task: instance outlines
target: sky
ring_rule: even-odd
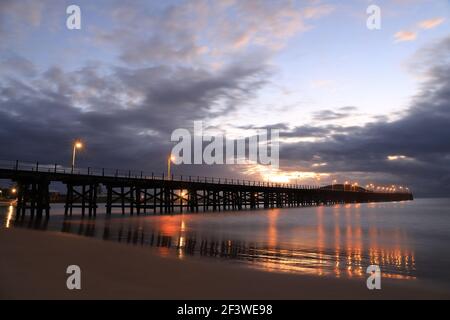
[[[81,166],[133,169],[160,172],[166,171],[166,159],[172,147],[171,134],[176,128],[192,128],[194,121],[204,121],[205,125],[239,136],[250,136],[258,128],[277,128],[281,130],[280,167],[276,170],[258,164],[238,165],[180,165],[173,168],[175,174],[196,175],[323,185],[335,180],[365,184],[409,186],[419,196],[448,196],[450,187],[450,2],[444,0],[344,1],[245,0],[139,1],[21,1],[1,0],[0,5],[0,159],[70,164],[73,140],[81,139],[86,147],[78,153],[77,164]],[[66,8],[73,3],[81,8],[81,30],[71,30],[66,27]],[[381,10],[380,30],[367,29],[367,7],[376,4]]]

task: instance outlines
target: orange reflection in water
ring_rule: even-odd
[[[160,230],[162,234],[169,236],[173,236],[177,235],[180,230],[180,225],[179,218],[175,216],[161,216],[159,220],[159,230]]]
[[[13,205],[10,205],[8,208],[8,213],[6,219],[5,227],[8,228],[10,228],[12,219],[13,217],[14,208]]]
[[[184,259],[185,255],[186,241],[185,233],[186,229],[186,223],[184,219],[182,218],[180,223],[179,230],[179,236],[177,246],[177,254],[178,258],[183,259]]]
[[[334,272],[336,276],[336,277],[340,277],[341,273],[340,266],[340,252],[341,248],[340,243],[340,232],[339,215],[339,211],[340,207],[337,205],[333,207],[334,219],[334,233],[335,253],[335,265]]]
[[[323,259],[324,258],[323,251],[324,246],[325,248],[326,237],[325,239],[326,235],[324,228],[323,221],[323,206],[318,206],[317,209],[317,242],[318,256],[319,260],[318,262],[319,266],[318,267],[317,274],[320,276],[324,275],[323,269],[322,266],[324,262]]]
[[[269,211],[268,216],[269,223],[268,228],[268,245],[271,247],[276,247],[278,239],[277,238],[277,221],[280,210],[278,209],[274,209]]]
[[[334,232],[334,236],[329,238],[327,243],[327,231],[324,219],[324,206],[317,207],[315,211],[317,224],[316,229],[316,248],[296,250],[283,250],[275,248],[266,249],[262,254],[274,256],[255,263],[255,267],[270,271],[294,272],[312,274],[321,276],[330,275],[341,277],[343,272],[348,277],[366,277],[365,269],[371,264],[377,264],[381,267],[383,277],[408,280],[416,278],[410,273],[415,271],[415,262],[414,253],[400,246],[406,239],[406,235],[396,228],[389,236],[394,239],[395,245],[380,247],[378,241],[380,232],[374,224],[369,228],[367,236],[369,247],[364,248],[364,233],[361,223],[361,205],[346,204],[346,206],[333,206],[333,225],[330,231]],[[277,231],[273,228],[273,224],[269,224],[268,235],[270,247],[275,243],[274,239]],[[343,208],[345,225],[342,225],[341,212]],[[345,231],[342,238],[341,226]],[[298,237],[303,237],[300,232]],[[306,238],[304,243],[309,243]],[[345,245],[341,246],[343,240]]]

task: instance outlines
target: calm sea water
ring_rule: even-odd
[[[373,264],[379,265],[384,276],[412,281],[418,279],[430,281],[450,290],[450,199],[420,199],[408,202],[337,205],[336,206],[230,212],[169,215],[125,216],[116,213],[109,217],[101,213],[95,218],[83,218],[75,211],[72,217],[63,217],[63,205],[52,205],[50,219],[32,220],[28,217],[17,218],[13,206],[0,208],[1,228],[29,228],[65,232],[138,246],[164,256],[173,255],[181,259],[202,258],[206,260],[239,263],[243,266],[271,271],[338,277],[364,277],[367,266]]]

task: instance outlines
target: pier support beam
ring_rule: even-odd
[[[17,214],[21,215],[25,215],[27,210],[29,210],[31,216],[37,215],[37,217],[42,217],[43,213],[48,217],[50,208],[49,181],[43,180],[17,180]]]
[[[67,189],[65,205],[65,215],[72,215],[73,211],[73,208],[81,208],[82,216],[85,216],[86,210],[87,208],[89,216],[96,216],[97,208],[97,203],[98,183],[92,183],[76,184],[69,182],[66,183]]]

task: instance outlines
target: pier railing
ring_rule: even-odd
[[[0,160],[0,169],[20,171],[39,172],[74,175],[105,177],[127,178],[130,179],[165,180],[187,182],[194,182],[216,184],[222,184],[252,186],[273,187],[308,190],[315,190],[324,189],[324,186],[283,183],[237,179],[210,177],[205,176],[177,175],[172,175],[169,177],[163,173],[158,175],[153,172],[149,172],[138,170],[130,170],[106,168],[89,167],[85,168],[64,166],[57,164],[53,164],[34,162],[28,162],[5,160]],[[370,190],[359,187],[355,188],[351,186],[343,191],[352,192],[371,192],[388,193],[385,191]],[[405,189],[403,190],[396,190],[395,193],[411,193]],[[331,187],[326,190],[333,190]],[[342,191],[340,188],[335,191]]]

